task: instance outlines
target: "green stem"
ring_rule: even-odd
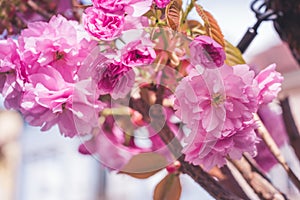
[[[186,10],[183,14],[181,21],[181,24],[184,24],[186,20],[188,15],[191,11],[194,6],[195,0],[191,0],[191,1]]]

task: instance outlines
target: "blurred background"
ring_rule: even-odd
[[[138,180],[125,175],[121,175],[114,172],[109,172],[102,167],[100,163],[90,156],[85,156],[78,153],[78,147],[81,142],[80,139],[69,139],[61,136],[56,127],[47,132],[40,132],[38,128],[27,125],[17,113],[5,111],[1,104],[0,121],[0,200],[108,200],[150,200],[155,186],[167,172],[163,171],[146,180]],[[271,22],[263,22],[258,30],[258,34],[247,50],[244,55],[247,62],[261,69],[272,63],[277,63],[277,68],[285,77],[281,99],[288,96],[297,127],[300,127],[300,81],[296,79],[300,76],[299,66],[293,57],[287,45],[281,41]],[[212,13],[222,29],[226,39],[235,45],[239,42],[246,30],[256,22],[255,14],[250,10],[250,0],[227,0],[226,3],[214,0],[200,2],[204,8]],[[275,166],[270,171],[268,175],[282,191],[290,194],[291,199],[300,199],[299,195],[295,190],[280,166]],[[181,199],[188,200],[199,199],[206,200],[213,199],[187,176],[181,176],[181,180],[183,189]],[[289,145],[283,145],[282,149],[288,163],[300,177],[300,169],[298,160]],[[65,9],[66,13],[71,11]],[[195,13],[191,18],[196,17]]]

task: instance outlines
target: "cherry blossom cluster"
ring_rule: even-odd
[[[232,66],[225,64],[226,55],[223,47],[209,36],[201,35],[193,38],[186,35],[183,41],[189,41],[188,45],[180,45],[175,37],[169,37],[170,31],[161,32],[161,29],[148,29],[150,25],[149,20],[144,14],[151,9],[164,9],[171,1],[147,0],[93,0],[93,5],[85,10],[83,16],[83,24],[67,19],[60,15],[52,17],[49,22],[32,22],[22,31],[17,40],[7,39],[0,42],[0,91],[4,97],[6,108],[19,110],[30,125],[39,126],[43,132],[57,124],[62,135],[69,137],[89,135],[89,140],[79,147],[79,151],[84,154],[98,154],[100,159],[108,168],[119,170],[134,156],[142,152],[156,151],[172,163],[173,158],[166,145],[158,134],[165,126],[184,144],[183,153],[187,161],[197,165],[203,165],[206,170],[216,165],[221,166],[226,163],[226,158],[239,159],[245,151],[255,156],[258,139],[254,130],[258,127],[252,117],[261,105],[271,102],[276,96],[280,89],[282,77],[275,69],[274,63],[256,75],[247,64]],[[163,85],[165,89],[163,94],[158,94],[158,85]],[[159,109],[154,106],[160,102],[162,117],[157,114]]]

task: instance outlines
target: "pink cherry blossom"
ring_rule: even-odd
[[[126,31],[136,29],[144,29],[145,27],[149,27],[149,22],[147,17],[143,16],[139,17],[135,17],[128,15],[124,17],[126,18],[125,19],[123,31]]]
[[[94,7],[104,9],[102,10],[113,11],[120,11],[124,10],[125,6],[128,4],[129,0],[92,0],[93,4]]]
[[[13,40],[9,39],[7,40],[1,40],[0,43],[0,91],[5,99],[4,105],[8,108],[12,108],[17,109],[20,102],[20,100],[22,93],[22,89],[20,84],[22,84],[22,83],[19,79],[19,71],[18,69],[20,65],[20,60],[19,56],[17,52],[17,45]]]
[[[143,15],[145,13],[149,10],[152,3],[152,0],[142,0],[144,1],[136,0],[93,0],[93,4],[96,8],[104,10],[105,12],[122,14],[125,12],[130,15],[136,17]]]
[[[0,92],[2,93],[4,88],[6,91],[5,86],[8,84],[6,83],[7,81],[9,85],[10,84],[15,81],[15,64],[13,64],[15,58],[13,57],[17,57],[16,46],[16,44],[11,40],[6,40],[4,41],[0,41],[0,78]]]
[[[214,132],[216,136],[220,136],[222,127],[225,126],[223,134],[231,134],[225,130],[229,129],[240,128],[244,121],[252,120],[252,113],[256,112],[258,107],[257,100],[258,89],[253,86],[254,71],[249,70],[249,66],[243,65],[232,67],[225,65],[217,70],[207,70],[202,75],[196,70],[192,70],[188,76],[181,81],[175,92],[176,96],[175,107],[178,108],[177,112],[181,119],[193,130],[197,129],[200,120],[200,125],[209,132]]]
[[[48,23],[44,22],[36,22],[28,24],[28,28],[23,30],[18,40],[18,45],[13,46],[12,55],[16,51],[18,56],[14,58],[15,70],[18,84],[12,84],[12,87],[18,91],[5,96],[6,106],[20,110],[28,123],[34,126],[41,126],[43,131],[50,129],[53,125],[57,124],[62,134],[69,137],[72,137],[77,134],[83,134],[87,133],[97,124],[96,119],[97,114],[95,112],[101,108],[101,102],[96,102],[89,96],[94,96],[94,93],[88,94],[86,88],[82,89],[75,88],[75,84],[78,80],[77,73],[86,57],[97,43],[95,41],[91,41],[89,36],[77,22],[68,20],[59,15],[52,17]]]
[[[201,65],[206,68],[216,68],[222,66],[224,63],[225,57],[225,53],[221,45],[216,42],[211,38],[207,36],[197,36],[189,45],[191,56],[191,62],[194,66]]]
[[[262,103],[269,103],[276,97],[278,93],[281,89],[280,87],[283,80],[283,78],[280,73],[279,73],[275,71],[276,66],[274,63],[263,70],[257,75],[255,79],[258,83],[258,86],[260,90],[259,97],[259,102]]]
[[[102,66],[97,69],[99,77],[98,82],[98,88],[100,92],[100,94],[106,94],[110,93],[113,98],[121,98],[128,94],[134,83],[135,78],[135,74],[133,70],[129,67],[125,66],[122,63],[115,61],[111,62],[105,63]]]
[[[186,156],[186,160],[196,165],[202,165],[205,170],[209,170],[215,166],[222,167],[226,162],[226,157],[228,156],[233,159],[240,159],[245,151],[251,154],[249,155],[255,156],[257,153],[256,145],[258,141],[257,135],[254,130],[256,128],[255,123],[251,122],[244,125],[240,128],[233,131],[232,135],[224,136],[220,138],[215,138],[211,137],[209,140],[207,134],[210,134],[204,130],[196,132],[191,132],[191,134],[187,137],[185,141],[189,143],[183,150],[183,152]]]
[[[66,20],[63,16],[59,15],[51,18],[49,22],[34,22],[28,24],[28,28],[23,30],[18,40],[20,48],[20,55],[24,68],[23,75],[36,73],[36,72],[40,67],[50,65],[60,72],[64,79],[69,82],[73,82],[76,74],[82,62],[88,54],[91,49],[96,45],[96,41],[91,41],[89,36],[79,24],[75,21]]]
[[[186,140],[187,144],[183,151],[186,155],[187,161],[197,164],[203,164],[207,170],[214,165],[221,165],[225,163],[225,159],[227,155],[237,159],[247,148],[247,152],[254,155],[256,150],[254,145],[256,138],[254,133],[253,114],[257,111],[259,104],[258,99],[258,95],[260,91],[254,79],[254,72],[246,65],[239,65],[232,67],[224,65],[216,69],[207,69],[201,74],[195,69],[191,70],[190,74],[180,82],[175,92],[176,97],[174,106],[177,110],[176,114],[187,126],[191,130],[191,134]],[[205,160],[211,158],[210,162]],[[246,138],[245,131],[248,138]]]
[[[127,44],[121,51],[121,60],[123,64],[132,67],[137,67],[144,66],[148,65],[152,63],[156,57],[156,54],[153,48],[153,44],[149,41],[146,39],[140,39],[135,41],[134,41]]]
[[[98,54],[93,56],[93,54],[86,59],[92,62],[87,62],[81,69],[78,74],[80,80],[88,80],[91,78],[91,84],[95,86],[94,91],[95,97],[98,98],[97,96],[100,95],[110,94],[114,99],[121,98],[125,97],[130,91],[134,83],[135,79],[135,73],[131,67],[125,65],[120,62],[113,59],[114,58],[109,58],[99,53],[96,48],[95,54]],[[114,54],[110,56],[117,56]]]
[[[57,70],[50,66],[46,66],[41,68],[34,74],[28,76],[28,81],[24,86],[24,92],[20,106],[20,110],[24,116],[25,120],[30,124],[34,126],[42,126],[41,130],[45,131],[51,128],[53,125],[58,124],[61,134],[70,137],[72,137],[78,134],[86,134],[97,124],[96,120],[95,107],[89,106],[89,102],[78,98],[79,96],[84,98],[85,94],[79,94],[79,89],[75,94],[74,91],[74,84],[66,82]],[[80,123],[78,122],[85,123],[85,129],[79,128]],[[73,98],[76,93],[77,98]],[[89,119],[94,118],[94,121]]]
[[[91,7],[86,9],[84,14],[83,15],[83,21],[85,29],[93,36],[99,39],[99,40],[103,40],[108,41],[113,40],[120,36],[123,30],[124,26],[124,15],[120,15],[111,13],[108,13],[100,9],[94,8],[95,7]]]
[[[165,8],[170,2],[170,0],[155,0],[155,4],[156,4],[158,8]]]
[[[146,13],[146,12],[150,10],[152,4],[152,0],[142,0],[144,1],[138,0],[130,0],[130,3],[125,8],[126,13],[129,15],[134,16],[132,17],[137,17],[141,16]]]
[[[36,73],[27,77],[29,82],[25,84],[24,89],[24,94],[22,98],[22,102],[20,106],[20,109],[25,118],[28,123],[34,126],[41,126],[43,130],[47,130],[60,121],[58,120],[65,117],[68,118],[69,114],[63,111],[67,110],[71,105],[72,99],[73,87],[71,83],[66,83],[58,71],[50,67],[40,68],[40,70]],[[68,123],[68,126],[73,126],[66,132],[62,132],[62,134],[67,135],[71,137],[75,135],[74,125]]]

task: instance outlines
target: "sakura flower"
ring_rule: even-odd
[[[124,25],[124,15],[120,15],[106,12],[100,9],[99,9],[91,7],[86,9],[84,14],[83,15],[83,21],[85,29],[93,36],[99,39],[100,40],[110,41],[115,39],[121,35]]]
[[[197,130],[198,127],[202,127],[206,130],[218,137],[224,134],[231,134],[226,130],[230,130],[241,127],[244,121],[248,121],[252,119],[252,113],[256,112],[258,107],[256,98],[257,96],[258,90],[252,87],[254,75],[254,72],[249,70],[249,67],[245,65],[230,67],[225,65],[218,70],[206,70],[204,74],[200,75],[197,70],[192,70],[188,76],[181,81],[175,92],[176,97],[175,104],[175,108],[179,108],[177,111],[178,115],[191,130]],[[243,72],[243,76],[239,74]]]
[[[33,74],[28,77],[29,83],[26,83],[24,89],[24,93],[20,107],[21,111],[24,116],[26,121],[30,124],[36,126],[41,126],[43,130],[47,130],[55,124],[59,122],[59,118],[63,115],[62,119],[66,118],[65,122],[69,117],[69,113],[63,112],[70,107],[72,101],[71,96],[73,92],[72,84],[66,83],[58,71],[53,68],[49,67],[45,67],[40,69],[37,73]],[[75,134],[74,125],[68,123],[63,126],[71,126],[67,133],[64,131],[61,133],[70,136],[74,136]]]
[[[5,91],[5,85],[7,85],[7,82],[10,84],[15,81],[15,64],[13,64],[13,60],[14,60],[18,57],[17,54],[16,49],[16,45],[12,40],[9,40],[5,41],[1,41],[0,46],[0,92],[2,93],[4,88]]]
[[[225,57],[225,53],[221,45],[214,41],[214,40],[207,36],[198,36],[191,42],[189,46],[191,55],[191,62],[194,66],[201,65],[206,68],[211,68],[209,69],[220,67],[224,64]]]
[[[170,0],[155,0],[155,4],[156,4],[158,8],[165,8],[170,2]]]
[[[105,12],[114,13],[121,13],[123,14],[125,12],[130,15],[136,17],[140,16],[147,12],[149,10],[152,3],[152,0],[145,0],[141,1],[137,0],[93,0],[93,4],[96,8],[104,10]]]
[[[276,66],[274,63],[263,70],[257,75],[255,79],[258,83],[258,87],[260,88],[259,99],[260,104],[263,103],[270,103],[277,95],[280,90],[281,83],[283,80],[283,78],[280,73],[279,73],[275,71]]]
[[[177,109],[177,115],[187,126],[192,132],[186,139],[187,144],[183,151],[186,155],[186,160],[195,164],[202,164],[208,169],[216,164],[220,166],[225,163],[225,157],[239,158],[244,151],[254,155],[256,151],[255,146],[256,136],[254,133],[255,124],[253,124],[253,113],[257,112],[259,105],[260,94],[264,88],[260,88],[257,83],[254,73],[247,65],[238,65],[231,67],[224,65],[217,69],[205,69],[200,73],[195,69],[191,70],[188,76],[181,81],[176,89],[175,94],[176,98],[174,108]],[[268,80],[272,73],[268,73],[264,78]],[[257,77],[263,77],[260,73]],[[241,137],[241,135],[247,137],[247,138]]]
[[[119,61],[113,60],[118,56],[114,53],[105,55],[100,53],[98,48],[95,48],[92,52],[87,58],[84,64],[78,72],[78,76],[80,81],[87,80],[85,81],[90,81],[93,88],[92,90],[96,99],[101,95],[110,94],[114,99],[121,98],[125,97],[130,91],[134,83],[135,79],[135,73],[132,68],[123,64]]]
[[[135,17],[128,15],[126,16],[125,17],[124,27],[123,31],[125,31],[137,29],[144,29],[144,28],[149,26],[149,22],[147,17],[143,16],[139,17]],[[123,33],[124,35],[124,32]]]
[[[153,44],[145,39],[141,40],[141,39],[134,41],[127,44],[121,51],[121,60],[123,64],[132,67],[136,67],[148,65],[152,63],[156,57],[156,54],[153,48],[152,49]]]
[[[112,60],[108,60],[108,61],[104,63],[99,65],[96,69],[97,73],[97,82],[98,90],[100,94],[111,94],[111,96],[115,99],[125,97],[131,89],[134,83],[135,78],[135,74],[133,70],[129,67],[124,65],[120,62]]]
[[[72,137],[77,134],[83,134],[88,133],[95,124],[96,114],[90,110],[100,109],[102,104],[96,105],[92,104],[93,99],[89,97],[86,90],[73,90],[77,81],[77,73],[86,57],[95,46],[96,42],[91,41],[89,36],[77,22],[70,21],[59,15],[51,18],[49,23],[43,22],[28,23],[28,28],[22,31],[18,41],[17,51],[19,56],[16,70],[18,77],[18,81],[20,90],[18,98],[12,93],[6,97],[7,107],[12,107],[21,111],[28,123],[34,126],[41,126],[43,131],[49,129],[57,123],[61,132],[64,136]],[[14,86],[14,90],[18,86],[17,84]],[[86,126],[75,127],[84,124]],[[14,99],[19,101],[14,103]],[[17,103],[17,106],[12,105]]]
[[[124,10],[124,8],[128,3],[130,1],[126,0],[92,0],[93,4],[94,7],[103,9],[104,10],[115,12],[116,11],[120,11]]]
[[[21,90],[20,83],[18,79],[18,66],[20,62],[20,59],[17,53],[17,45],[13,40],[9,39],[8,40],[4,40],[0,41],[0,92],[4,96],[5,100],[5,106],[8,108],[17,108],[20,100],[21,94]]]
[[[24,92],[20,106],[20,110],[24,116],[25,120],[30,124],[34,126],[42,126],[41,130],[45,131],[51,128],[53,125],[58,124],[61,134],[70,137],[72,137],[78,134],[85,134],[92,129],[91,126],[95,126],[96,122],[91,120],[91,121],[86,120],[85,118],[93,113],[94,107],[90,108],[86,101],[77,99],[73,103],[74,88],[74,84],[66,82],[58,71],[50,66],[45,66],[39,70],[34,74],[28,76],[28,82],[24,86]],[[79,122],[84,121],[86,129],[78,129],[74,121]],[[84,96],[84,94],[79,95],[77,92],[77,96]],[[77,107],[73,105],[81,103]],[[93,115],[92,119],[97,115]]]
[[[75,21],[69,21],[59,14],[58,16],[54,16],[50,19],[49,23],[45,22],[34,22],[28,24],[28,28],[22,31],[18,40],[20,48],[20,54],[22,62],[24,66],[23,70],[23,74],[34,74],[41,67],[50,65],[60,72],[64,79],[69,82],[73,82],[76,74],[82,62],[88,54],[91,49],[96,45],[96,41],[91,41],[88,35],[80,25]]]
[[[139,17],[146,13],[146,12],[150,10],[152,4],[152,0],[142,0],[144,1],[138,0],[131,0],[130,2],[125,8],[126,13],[131,16],[135,17]]]
[[[204,130],[197,132],[193,132],[187,137],[185,141],[190,142],[183,150],[183,152],[186,156],[186,160],[193,163],[195,165],[202,165],[205,170],[209,170],[215,166],[222,167],[226,162],[226,157],[228,156],[233,159],[240,159],[245,151],[251,154],[250,155],[254,156],[257,154],[256,143],[259,141],[254,130],[256,128],[255,123],[251,122],[247,124],[243,124],[239,129],[234,130],[231,135],[218,138],[211,138],[209,141],[207,138],[209,133]]]

